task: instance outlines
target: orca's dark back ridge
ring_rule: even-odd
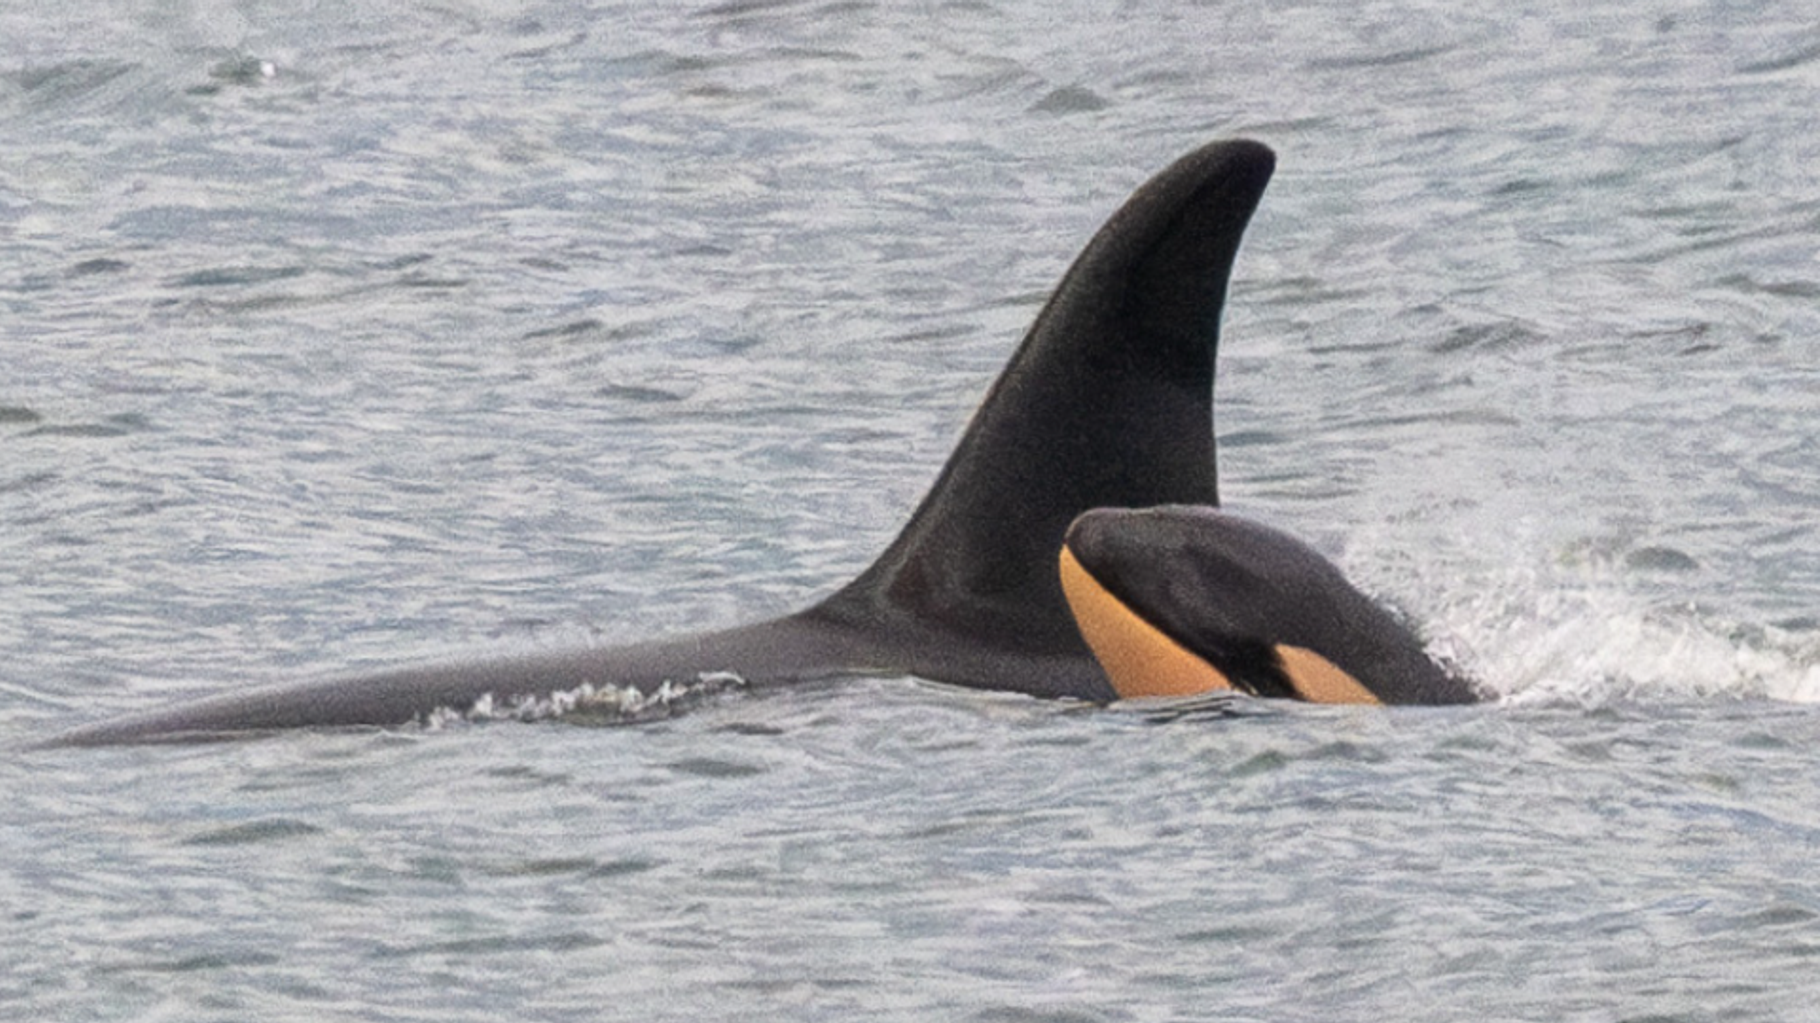
[[[1137,191],[1107,222],[1068,271],[976,414],[951,458],[901,534],[868,570],[826,600],[796,615],[730,629],[634,644],[402,667],[385,672],[244,690],[84,727],[49,740],[51,745],[94,745],[294,727],[403,724],[439,707],[465,712],[484,696],[505,700],[604,685],[649,687],[710,672],[731,672],[756,685],[851,674],[907,674],[968,686],[1104,701],[1116,695],[1072,621],[1056,572],[1056,558],[1070,521],[1092,507],[1217,503],[1211,390],[1227,281],[1246,226],[1275,167],[1270,149],[1251,141],[1207,145],[1178,160]]]

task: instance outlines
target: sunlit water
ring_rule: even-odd
[[[1211,137],[1255,136],[1281,163],[1239,260],[1221,358],[1217,421],[1228,503],[1316,542],[1500,698],[1468,710],[1379,712],[1244,705],[1233,713],[1080,708],[891,679],[705,697],[636,727],[496,721],[386,734],[298,734],[239,744],[0,757],[0,1015],[10,1019],[1805,1020],[1818,987],[1820,544],[1820,29],[1794,6],[1766,3],[1134,5],[1014,4],[191,4],[114,0],[73,11],[13,5],[0,35],[0,745],[179,697],[426,656],[623,640],[750,619],[800,606],[860,569],[899,526],[1047,290],[1097,224],[1150,172]]]

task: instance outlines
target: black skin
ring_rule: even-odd
[[[758,686],[853,674],[906,674],[973,687],[1106,702],[1115,692],[1072,623],[1054,562],[1070,521],[1095,507],[1218,503],[1211,395],[1222,308],[1242,235],[1274,169],[1274,154],[1256,141],[1209,144],[1179,159],[1138,190],[1105,224],[1068,271],[979,409],[953,455],[902,533],[867,571],[823,601],[791,616],[736,628],[606,649],[584,649],[404,667],[380,673],[244,690],[75,729],[47,745],[102,745],[286,728],[404,724],[438,707],[464,711],[488,694],[501,701],[608,684],[645,688],[710,672],[731,672]]]
[[[1083,514],[1071,525],[1066,541],[1080,565],[1127,608],[1221,671],[1237,686],[1261,696],[1294,697],[1274,649],[1278,645],[1298,647],[1320,654],[1387,704],[1460,704],[1479,698],[1470,683],[1445,671],[1427,655],[1418,639],[1391,614],[1353,587],[1332,563],[1289,534],[1206,506],[1166,506],[1141,509],[1100,508]]]

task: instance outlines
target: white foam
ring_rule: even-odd
[[[584,684],[572,689],[553,692],[543,696],[520,695],[503,701],[488,692],[464,712],[441,706],[425,717],[423,724],[430,731],[457,725],[485,721],[532,721],[567,718],[628,723],[663,718],[708,696],[746,685],[741,677],[724,671],[698,674],[693,682],[666,680],[648,693],[635,685],[624,686]]]
[[[1711,696],[1725,695],[1820,703],[1820,642],[1798,633],[1730,621],[1691,605],[1653,606],[1614,575],[1552,571],[1511,572],[1474,592],[1450,594],[1428,622],[1434,654],[1457,663],[1495,695],[1515,703],[1567,701],[1593,705],[1610,699],[1649,695]]]

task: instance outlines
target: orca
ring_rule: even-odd
[[[1060,555],[1060,577],[1078,625],[1121,698],[1186,695],[1221,690],[1322,703],[1453,705],[1477,700],[1472,684],[1440,668],[1402,623],[1351,585],[1333,563],[1285,532],[1206,506],[1164,506],[1139,509],[1102,508],[1083,513],[1069,528]]]
[[[612,648],[586,648],[426,665],[256,688],[91,724],[52,738],[45,745],[78,746],[215,737],[285,728],[402,725],[440,709],[464,713],[488,698],[504,702],[608,685],[651,689],[725,672],[756,686],[853,675],[908,675],[969,687],[1108,703],[1120,695],[1078,629],[1055,565],[1071,523],[1094,508],[1219,504],[1211,414],[1214,367],[1228,282],[1242,236],[1275,166],[1272,150],[1251,140],[1210,143],[1175,161],[1136,191],[1093,237],[1062,279],[976,412],[949,460],[901,533],[869,568],[830,596],[797,613],[751,625]]]

